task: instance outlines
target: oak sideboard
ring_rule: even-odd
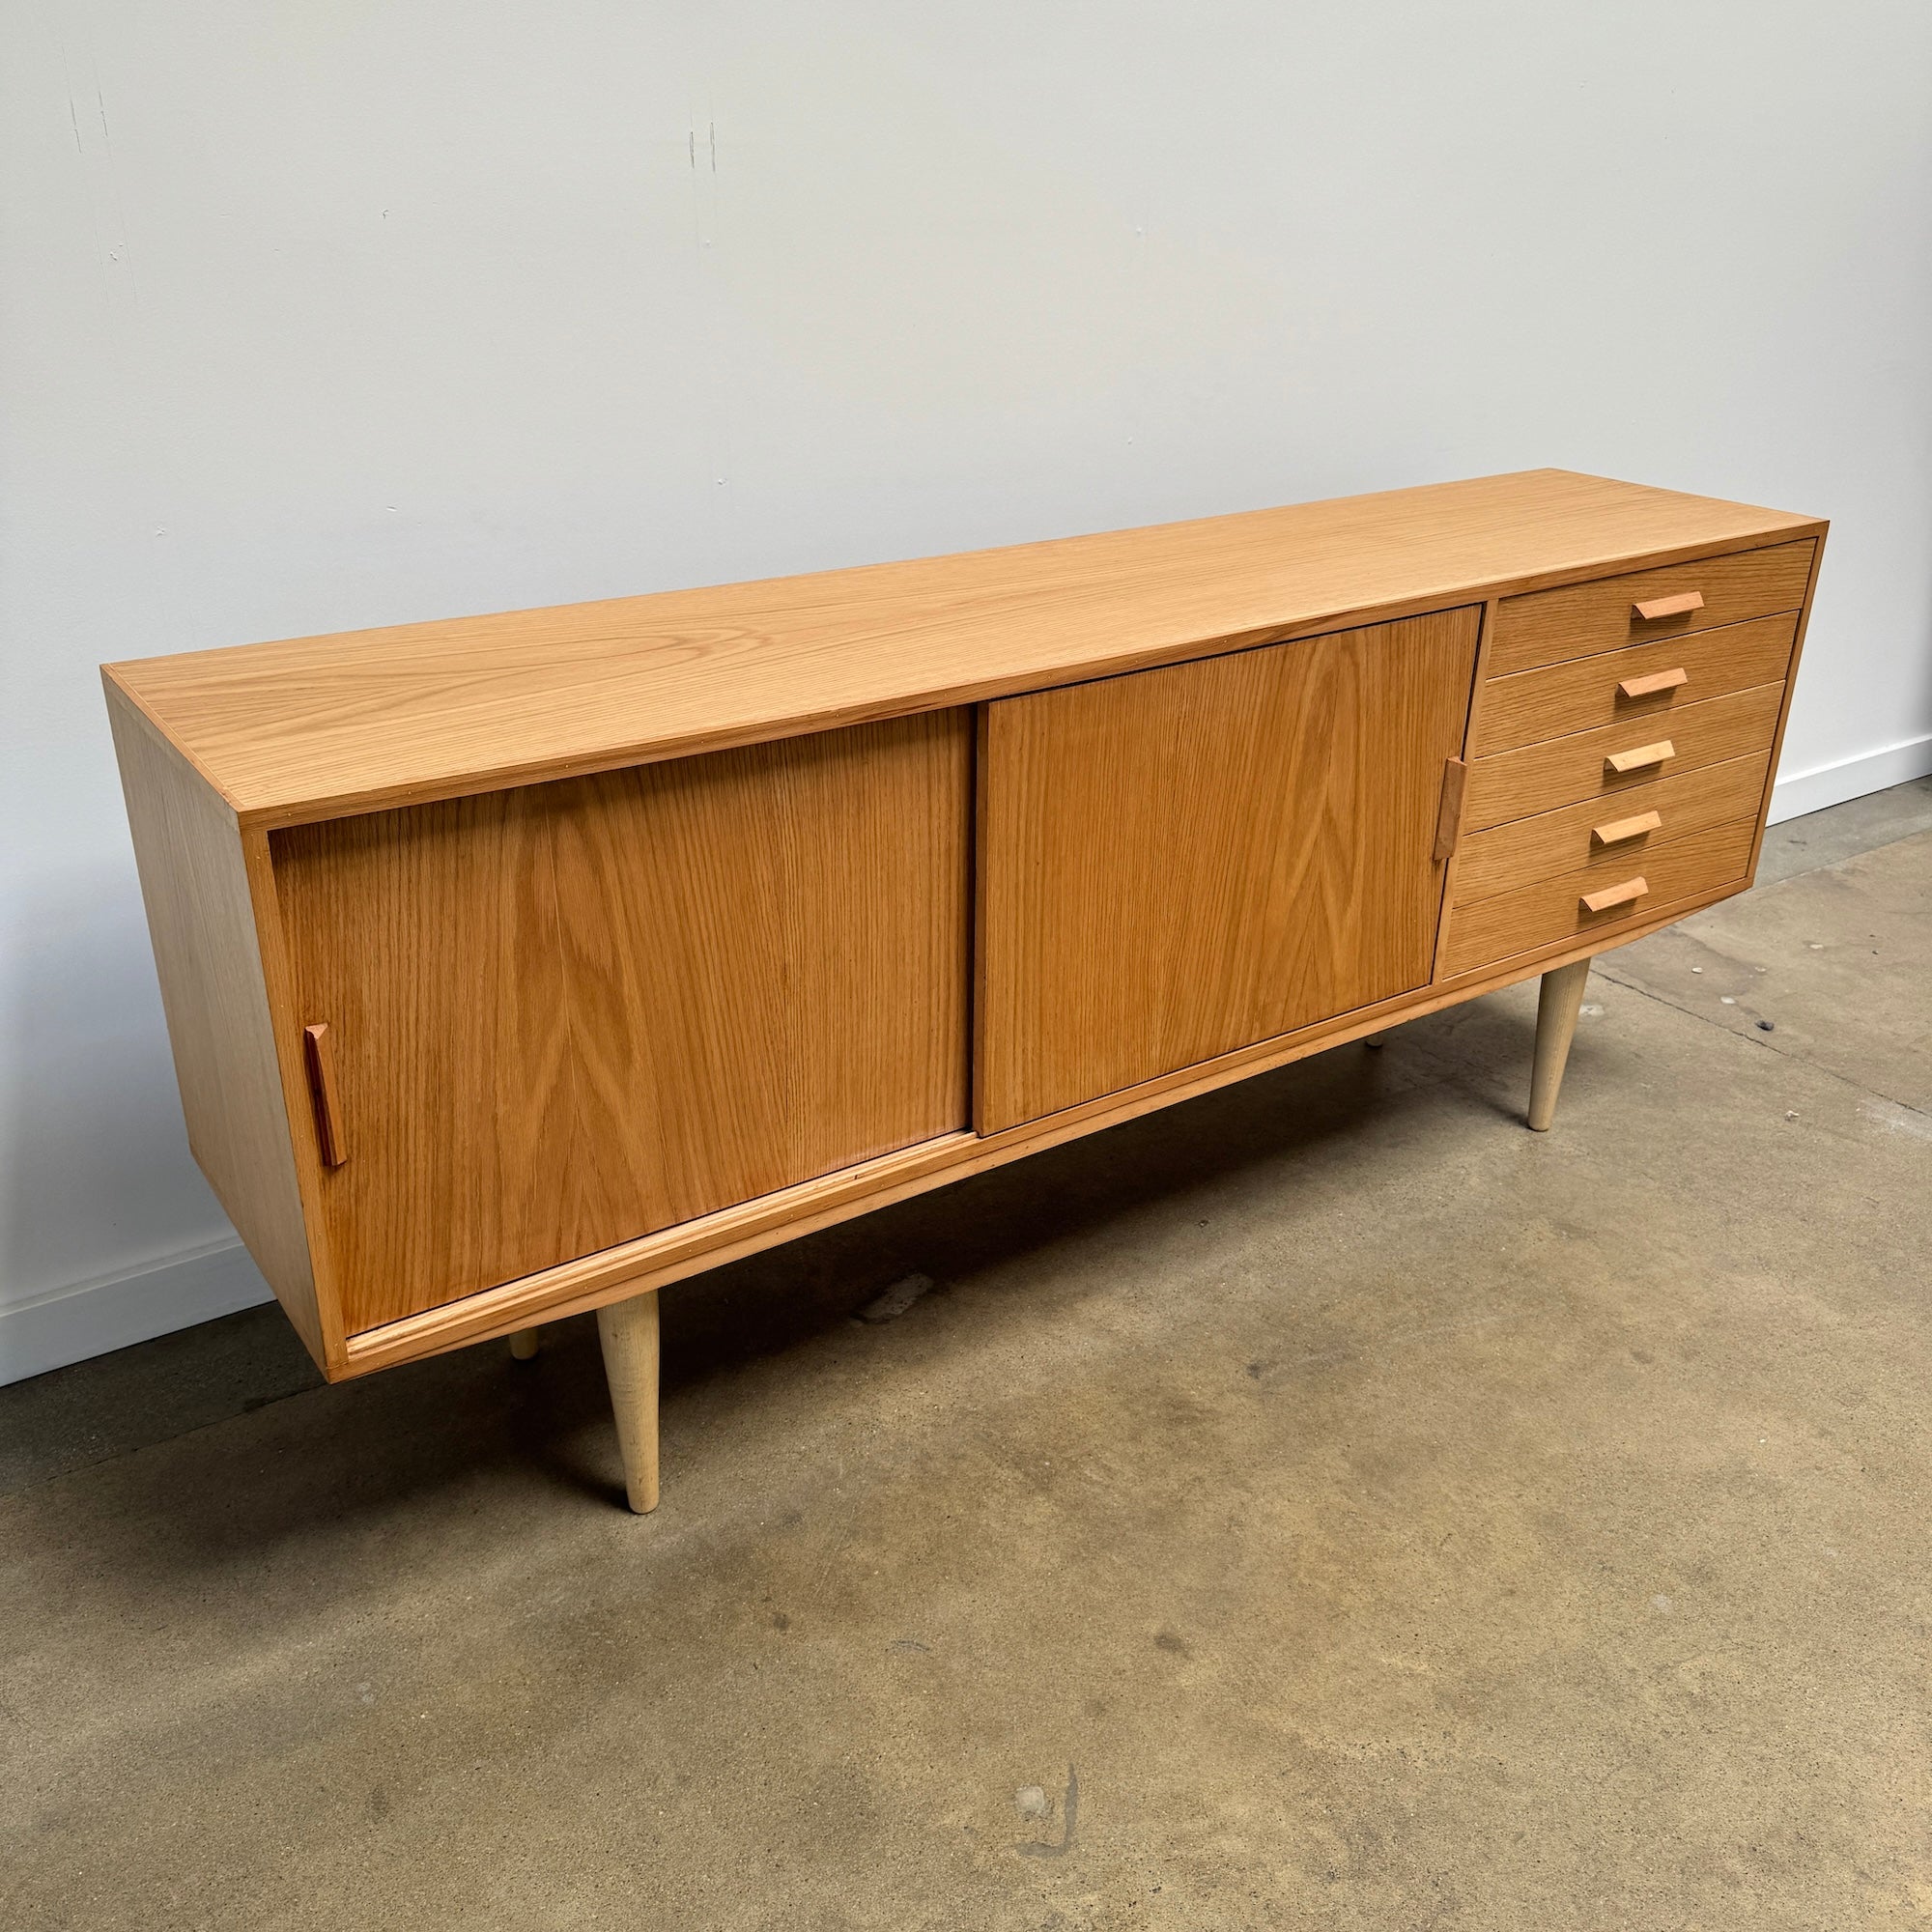
[[[493,1337],[527,1353],[541,1321],[596,1308],[632,1507],[657,1500],[657,1287],[767,1245],[1532,975],[1543,975],[1528,1124],[1548,1127],[1590,959],[1750,883],[1827,526],[1822,520],[1548,469],[928,560],[118,663],[102,672],[192,1150],[248,1248],[327,1377],[335,1380]]]

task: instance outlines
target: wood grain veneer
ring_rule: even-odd
[[[344,1161],[321,1175],[321,1201],[346,1326],[352,1333],[963,1126],[966,1117],[971,717],[946,711],[721,753],[289,830],[273,835],[276,880],[289,931],[298,1019],[329,1026]]]
[[[1562,971],[1742,887],[1750,873],[1826,528],[1821,521],[1554,470],[945,558],[120,665],[105,675],[195,1151],[328,1376],[351,1375],[593,1307],[1540,971]],[[1616,776],[1605,761],[1669,736],[1669,764]],[[633,1498],[656,1492],[632,1456]]]
[[[1672,710],[1667,720],[1667,740],[1650,719],[1607,725],[1478,760],[1471,765],[1465,803],[1465,834],[1579,800],[1609,798],[1662,777],[1768,750],[1779,716],[1785,687],[1780,684],[1756,687]],[[1609,760],[1642,753],[1667,742],[1673,750],[1664,763],[1647,762],[1625,771],[1612,769]]]
[[[1480,613],[1466,609],[1017,697],[986,706],[980,752],[980,916],[976,1113],[980,1132],[992,1132],[1427,981],[1444,876],[1435,851],[1444,763],[1462,745]]]
[[[1791,659],[1796,628],[1796,612],[1634,646],[1488,681],[1477,697],[1476,754],[1482,756],[1615,723],[1664,719],[1679,708],[1736,690],[1782,682]],[[1648,687],[1626,693],[1624,684]]]
[[[1813,544],[1810,567],[1798,622],[1792,655],[1784,684],[1784,692],[1768,761],[1765,790],[1758,810],[1757,822],[1747,877],[1753,877],[1767,826],[1774,787],[1792,705],[1827,541],[1828,530],[1822,528]]]
[[[683,1279],[810,1233],[1376,1033],[1395,1021],[1420,1016],[1593,954],[1604,943],[1625,944],[1659,930],[1719,895],[1707,892],[1665,903],[1653,901],[1605,935],[1550,941],[1488,968],[1438,977],[1428,987],[1243,1048],[994,1135],[953,1134],[815,1180],[351,1338],[343,1374],[356,1376],[420,1356],[512,1333],[532,1319],[554,1320]]]
[[[1555,810],[1514,820],[1464,838],[1453,895],[1458,903],[1466,905],[1543,878],[1576,871],[1615,851],[1629,857],[1669,839],[1752,814],[1762,797],[1768,753],[1726,760],[1618,792],[1613,803],[1597,797]],[[1617,831],[1619,824],[1639,825],[1652,817],[1659,821],[1651,831],[1628,831],[1614,840],[1597,840],[1596,830]]]
[[[318,1299],[247,866],[234,814],[109,681],[108,710],[191,1151],[295,1326],[319,1362],[331,1354]]]
[[[1698,555],[1823,531],[1819,520],[1558,470],[1538,470],[1140,529],[809,576],[127,662],[107,669],[247,823],[284,824],[589,772],[992,696],[1588,578],[1642,558]]]
[[[1805,600],[1817,545],[1807,541],[1775,545],[1695,562],[1622,573],[1538,593],[1505,598],[1499,608],[1494,650],[1486,674],[1496,677],[1641,642],[1798,611]],[[1639,603],[1651,604],[1661,614],[1646,620],[1636,610]],[[1700,595],[1694,606],[1682,594],[1692,589]]]
[[[1746,877],[1756,825],[1750,818],[1698,832],[1666,844],[1647,846],[1640,856],[1611,854],[1601,862],[1469,905],[1458,904],[1451,910],[1445,970],[1453,974],[1474,971],[1552,942],[1588,936],[1599,946],[1617,941],[1616,926],[1650,907],[1710,893]],[[1644,894],[1636,903],[1615,903],[1595,914],[1582,906],[1584,895],[1605,893],[1632,876],[1644,880]]]

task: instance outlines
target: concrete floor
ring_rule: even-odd
[[[1379,1054],[1351,1046],[666,1292],[666,1505],[648,1521],[622,1514],[591,1324],[562,1323],[528,1369],[490,1346],[335,1390],[320,1388],[273,1311],[254,1312],[0,1393],[7,1499],[0,1503],[0,1921],[13,1928],[980,1928],[1862,1927],[1932,1920],[1932,783],[1776,829],[1757,892],[1609,957],[1591,982],[1555,1132],[1522,1130],[1534,985],[1409,1024]],[[938,1286],[894,1322],[859,1324],[852,1310],[914,1268]]]

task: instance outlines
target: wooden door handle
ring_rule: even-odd
[[[1640,875],[1618,885],[1581,895],[1581,908],[1591,913],[1598,913],[1634,901],[1648,893],[1647,879]]]
[[[1594,843],[1605,846],[1622,842],[1661,828],[1662,821],[1661,813],[1653,810],[1631,817],[1605,823],[1593,828],[1591,838]]]
[[[1694,591],[1635,603],[1633,608],[1638,620],[1650,621],[1698,611],[1704,608],[1704,600],[1701,594]]]
[[[1673,742],[1665,740],[1606,756],[1605,763],[1611,771],[1620,775],[1662,763],[1675,756]]]
[[[1438,863],[1451,857],[1459,843],[1467,776],[1467,764],[1461,757],[1452,756],[1445,759],[1433,857]]]
[[[1626,698],[1634,698],[1654,695],[1681,687],[1688,683],[1688,670],[1679,668],[1637,677],[1628,678],[1619,682],[1618,693]]]
[[[308,1025],[303,1030],[304,1059],[321,1159],[330,1169],[344,1164],[348,1156],[341,1130],[341,1117],[335,1091],[332,1039],[327,1022]]]

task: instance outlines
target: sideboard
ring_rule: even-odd
[[[102,672],[192,1151],[323,1373],[336,1380],[496,1336],[526,1355],[541,1321],[597,1309],[631,1506],[657,1503],[658,1287],[797,1235],[1530,976],[1543,975],[1528,1124],[1548,1126],[1591,956],[1748,886],[1827,526],[1823,520],[1545,469],[927,560],[118,663]]]

